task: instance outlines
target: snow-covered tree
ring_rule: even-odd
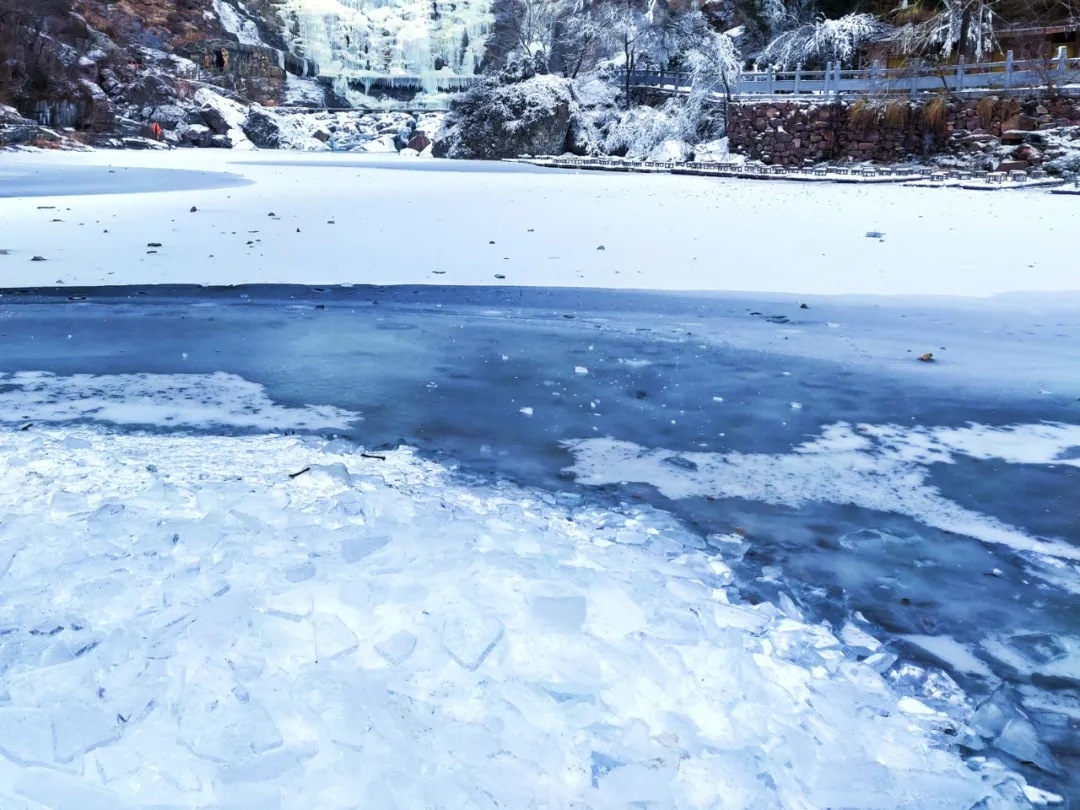
[[[625,69],[625,102],[628,110],[631,105],[631,73],[637,68],[642,57],[655,54],[660,43],[660,31],[654,23],[653,6],[634,0],[614,0],[601,7],[598,14],[598,20],[606,42],[618,55]]]
[[[494,32],[501,50],[510,58],[534,58],[539,54],[546,56],[552,52],[557,24],[565,9],[563,0],[499,0],[492,6],[495,17]]]
[[[727,105],[741,67],[741,57],[732,37],[714,29],[709,20],[701,11],[695,9],[673,17],[665,27],[671,55],[689,70],[691,89],[678,116],[683,132],[682,137],[691,141],[722,133],[721,123],[726,121]]]
[[[680,53],[690,69],[693,92],[708,93],[719,89],[726,96],[730,95],[731,89],[741,69],[741,56],[731,35],[714,30],[703,13],[696,9],[678,16],[673,22]]]
[[[584,70],[588,70],[595,64],[601,53],[601,49],[609,39],[601,13],[594,7],[585,3],[580,3],[567,13],[560,22],[556,38],[556,48],[561,59],[563,72],[570,78],[575,78]]]
[[[882,35],[889,28],[872,15],[863,13],[853,13],[834,20],[820,18],[816,20],[798,25],[780,34],[770,41],[757,57],[758,63],[775,65],[785,68],[791,68],[799,64],[820,63],[834,61],[850,64],[858,55],[860,47]]]
[[[986,0],[946,0],[932,17],[921,22],[911,22],[900,29],[898,40],[904,52],[928,54],[947,60],[955,53],[980,61],[995,50],[998,16]]]

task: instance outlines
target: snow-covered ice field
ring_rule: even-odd
[[[1072,202],[1044,194],[753,184],[709,179],[544,173],[521,168],[317,156],[100,153],[4,156],[3,177],[29,172],[46,196],[0,198],[0,492],[0,806],[1,810],[491,808],[883,808],[989,809],[1075,806],[1080,755],[1080,538],[1075,493],[1080,490],[1080,278],[1067,267]],[[153,174],[178,190],[146,195],[141,167],[231,171],[240,183],[195,190],[206,175]],[[178,284],[293,283],[221,290]],[[374,290],[362,284],[465,285]]]
[[[1080,277],[1069,258],[1076,214],[1075,199],[1036,191],[982,196],[957,190],[864,187],[562,172],[508,164],[463,165],[431,160],[265,152],[240,154],[214,150],[182,150],[170,153],[4,154],[4,172],[51,170],[43,197],[0,199],[0,222],[4,222],[0,286],[148,283],[483,284],[838,294],[987,295],[1008,292],[1080,291]],[[247,187],[69,198],[58,196],[65,177],[85,193],[71,167],[110,165],[117,173],[100,178],[102,191],[125,187],[139,166],[227,172],[255,182]],[[37,254],[48,262],[29,262]]]

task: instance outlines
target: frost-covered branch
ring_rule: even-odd
[[[628,110],[631,105],[631,73],[636,69],[641,58],[656,55],[660,44],[660,33],[653,20],[653,7],[638,0],[616,0],[601,7],[598,17],[606,43],[619,57],[625,69],[625,100]]]
[[[499,0],[493,6],[495,25],[493,32],[497,44],[508,58],[533,61],[537,56],[547,57],[553,49],[557,23],[564,11],[563,0]]]
[[[791,68],[799,64],[838,61],[842,63],[852,63],[861,45],[879,39],[889,28],[870,14],[856,13],[833,20],[821,19],[799,25],[775,37],[758,55],[757,60],[760,64],[772,64],[785,68]]]
[[[898,39],[901,49],[907,53],[928,53],[947,59],[955,52],[973,56],[977,62],[995,51],[998,16],[985,0],[947,0],[938,12],[925,22],[908,24],[899,30]]]
[[[681,15],[676,21],[676,30],[681,52],[690,68],[693,92],[710,93],[719,88],[727,97],[741,69],[741,56],[731,36],[713,30],[704,14],[696,10]]]

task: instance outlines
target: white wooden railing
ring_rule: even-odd
[[[777,71],[772,68],[741,72],[731,85],[731,95],[736,98],[781,95],[798,95],[837,96],[843,94],[879,95],[910,95],[945,90],[952,92],[1008,91],[1016,88],[1053,87],[1060,90],[1074,84],[1080,92],[1080,58],[1069,58],[1063,46],[1054,58],[1043,60],[1015,60],[1010,50],[1004,61],[968,64],[961,58],[957,64],[944,66],[924,65],[917,61],[905,68],[883,69],[875,62],[865,69],[843,70],[839,63],[829,63],[824,70]],[[688,75],[670,71],[636,70],[630,76],[636,86],[648,86],[678,93],[690,92],[690,79]],[[721,94],[724,88],[717,85],[711,89]]]

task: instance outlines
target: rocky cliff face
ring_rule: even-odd
[[[313,78],[318,74],[318,65],[290,52],[283,36],[284,22],[276,13],[276,5],[269,0],[250,0],[246,5],[237,0],[120,0],[114,3],[103,0],[75,0],[76,9],[90,25],[123,46],[156,50],[186,58],[196,64],[184,78],[198,78],[219,84],[253,101],[274,105],[286,100],[286,87],[289,75]]]
[[[452,82],[455,76],[474,73],[480,62],[491,0],[129,0],[2,0],[26,7],[24,18],[0,38],[0,64],[22,64],[24,54],[4,51],[8,33],[31,41],[43,30],[50,49],[39,65],[5,85],[0,75],[0,104],[12,105],[0,121],[0,146],[65,138],[94,144],[230,146],[262,140],[265,109],[282,106],[339,107],[345,103],[333,87],[348,87],[350,78],[363,84],[362,101],[367,101],[369,77],[380,73],[390,85],[404,73],[410,81]],[[412,140],[415,151],[424,152],[435,132],[429,128],[403,136],[377,132],[401,149]],[[284,127],[301,134],[284,138],[281,143],[344,144],[332,131],[312,140],[306,124]],[[358,119],[354,122],[360,141],[384,125]],[[324,77],[313,55],[325,56],[336,73]],[[564,114],[553,125],[562,130]]]
[[[156,109],[193,94],[191,83],[216,87],[227,97],[273,106],[295,99],[297,80],[312,79],[319,73],[317,64],[288,51],[272,0],[250,0],[240,15],[241,0],[11,0],[13,12],[5,5],[0,21],[0,61],[6,68],[0,76],[0,104],[12,104],[22,116],[45,126],[71,129],[92,134],[116,129],[128,135],[138,121],[152,126]],[[302,82],[306,102],[320,104],[319,89],[312,81]]]

